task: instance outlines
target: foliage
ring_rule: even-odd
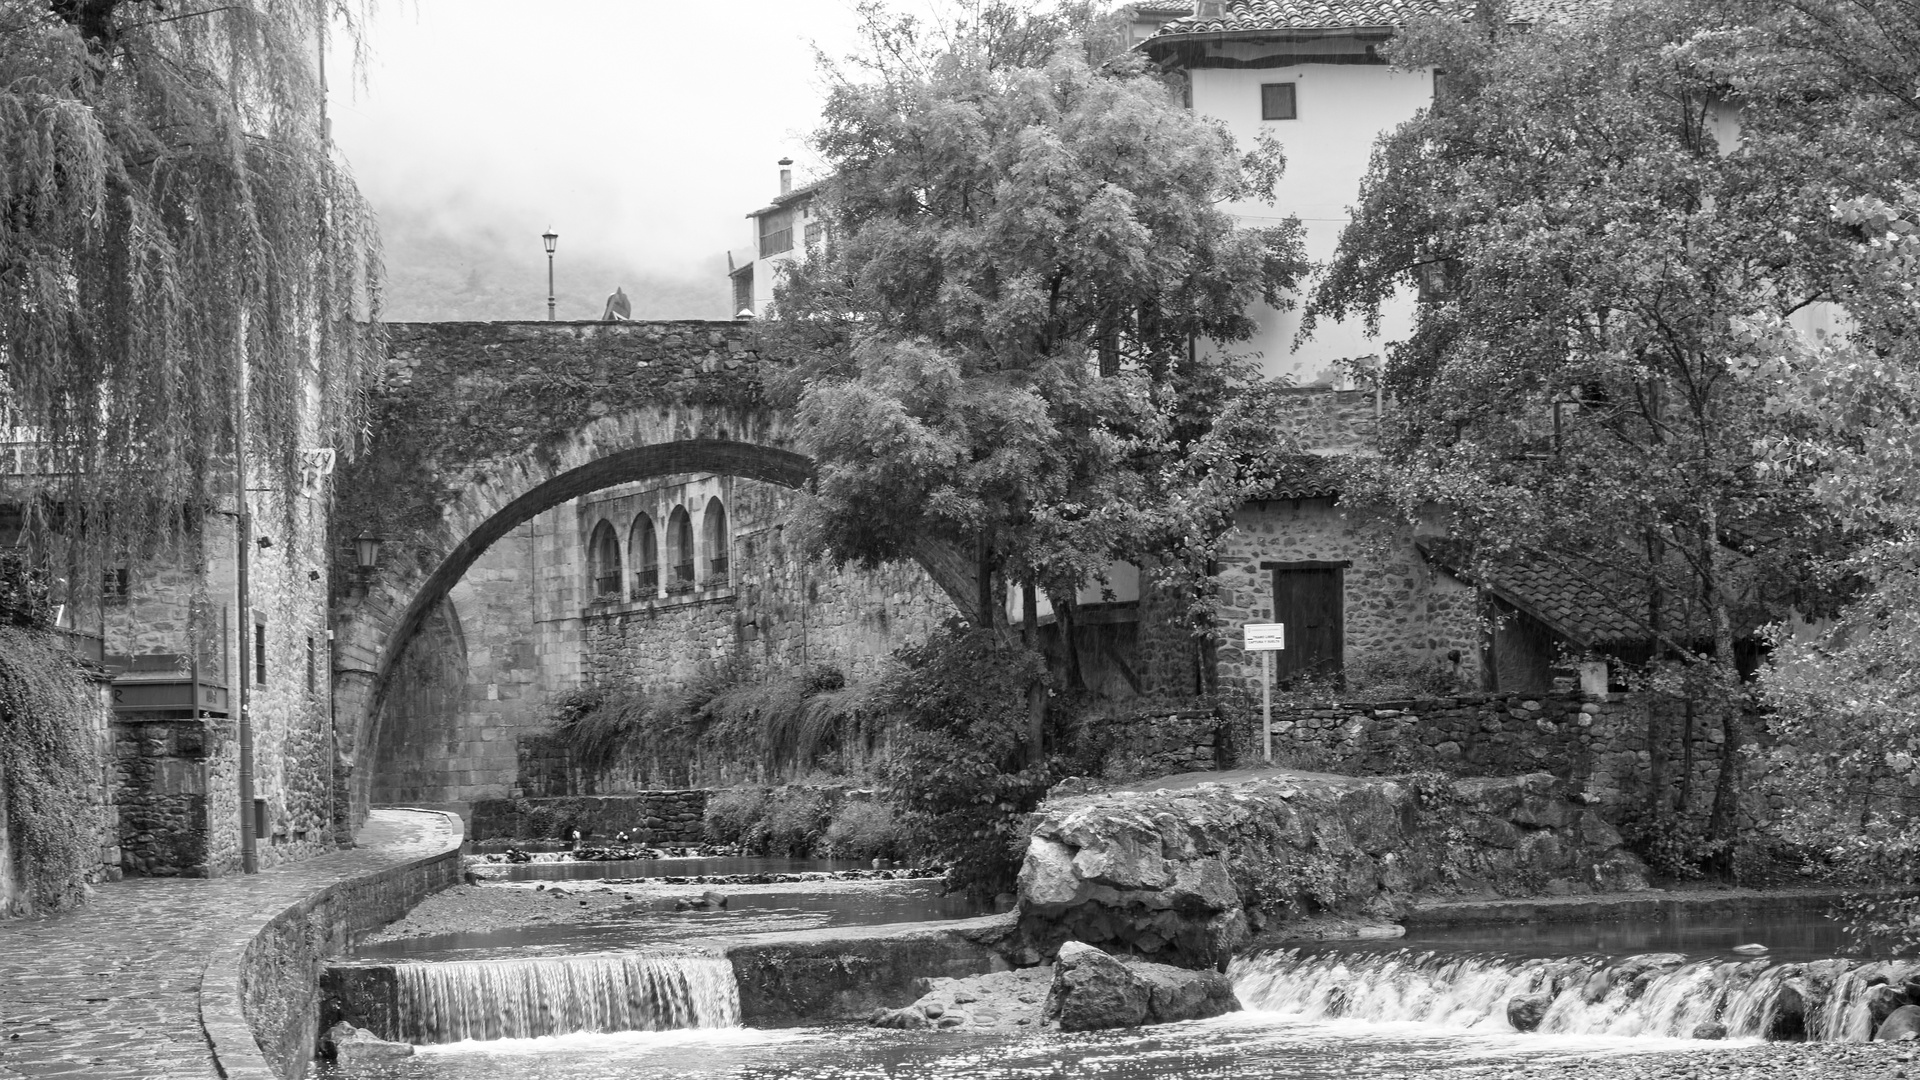
[[[26,889],[18,902],[24,910],[0,913],[9,915],[60,910],[82,902],[88,879],[98,866],[101,824],[89,794],[104,781],[91,711],[97,709],[71,656],[55,636],[0,623],[0,780],[4,780],[6,819]]]
[[[992,895],[1010,889],[1026,840],[1024,816],[1038,804],[1050,781],[1047,767],[1029,762],[1025,687],[1045,672],[1042,656],[1007,644],[995,633],[949,625],[921,644],[899,650],[895,672],[876,690],[875,705],[892,722],[896,735],[895,752],[884,773],[891,795],[915,832],[928,838],[934,856],[949,865],[949,883],[978,895]]]
[[[16,551],[0,552],[0,622],[10,625],[29,627],[45,627],[52,621],[53,605],[48,573],[23,553]]]
[[[772,791],[766,800],[759,818],[743,835],[741,842],[746,850],[777,857],[805,857],[811,855],[822,842],[834,812],[837,793],[821,789],[789,784]]]
[[[1289,911],[1297,915],[1308,915],[1317,910],[1333,911],[1357,896],[1354,874],[1338,852],[1318,848],[1303,851],[1288,846],[1280,856],[1264,861],[1253,867],[1241,867],[1241,894],[1247,906],[1271,912]]]
[[[707,800],[703,818],[704,835],[708,842],[717,844],[744,845],[750,832],[764,816],[768,793],[764,789],[743,787],[714,792]]]
[[[1662,806],[1635,815],[1622,822],[1620,832],[1628,847],[1641,857],[1656,874],[1679,880],[1695,879],[1703,876],[1703,868],[1730,844],[1730,840],[1708,838],[1697,818]]]
[[[1502,558],[1551,559],[1572,575],[1609,583],[1598,591],[1667,655],[1711,674],[1694,682],[1710,700],[1745,701],[1734,667],[1734,637],[1764,609],[1818,595],[1806,571],[1810,556],[1835,542],[1833,516],[1811,497],[1813,468],[1765,452],[1766,439],[1784,429],[1762,369],[1777,348],[1774,328],[1805,305],[1829,296],[1847,258],[1825,175],[1780,167],[1805,157],[1745,114],[1734,146],[1724,64],[1692,47],[1717,24],[1690,4],[1635,0],[1587,20],[1512,30],[1498,13],[1477,26],[1438,21],[1410,30],[1394,48],[1395,62],[1446,71],[1437,105],[1380,139],[1356,212],[1306,317],[1377,316],[1394,291],[1424,282],[1440,299],[1420,306],[1411,338],[1390,347],[1383,380],[1400,405],[1374,495],[1415,517],[1426,506],[1447,506],[1446,526],[1489,578]],[[1726,732],[1710,833],[1719,841],[1732,837],[1749,708],[1720,709]]]
[[[331,445],[352,451],[365,381],[382,359],[379,266],[373,219],[325,136],[317,38],[339,16],[357,40],[359,5],[338,0],[238,1],[177,10],[143,0],[0,0],[0,349],[8,423],[46,445],[45,494],[64,517],[31,517],[33,526],[86,525],[59,532],[65,542],[123,557],[179,530],[183,510],[205,506],[224,488],[241,402],[251,416],[250,446],[274,487],[295,488],[301,446]],[[310,388],[320,409],[303,427]]]
[[[979,598],[969,614],[980,627],[994,623],[996,575],[1058,595],[1086,582],[1152,523],[1153,474],[1172,466],[1247,378],[1247,365],[1226,350],[1189,350],[1190,340],[1243,341],[1254,327],[1244,310],[1257,299],[1279,304],[1303,268],[1297,221],[1266,231],[1240,231],[1216,204],[1227,199],[1270,200],[1281,162],[1272,144],[1241,157],[1223,130],[1193,117],[1134,59],[1093,70],[1076,48],[1058,48],[1042,59],[1032,44],[1068,24],[1036,23],[1008,5],[982,5],[996,16],[959,22],[929,38],[913,20],[873,22],[864,64],[835,70],[817,146],[833,172],[820,194],[829,237],[775,289],[780,319],[764,328],[770,349],[797,362],[784,391],[796,402],[802,440],[818,464],[818,491],[805,502],[798,524],[809,544],[841,561],[876,562],[939,547],[968,568]]]
[[[833,755],[857,733],[868,714],[868,688],[848,685],[839,670],[821,665],[803,674],[750,682],[737,669],[717,667],[702,670],[684,689],[662,692],[636,687],[589,687],[562,696],[555,705],[553,737],[567,749],[576,766],[592,774],[612,768],[634,747],[709,751],[725,760],[756,764],[763,776],[800,775],[835,763]]]
[[[823,856],[831,858],[876,859],[898,860],[909,857],[912,842],[905,823],[890,802],[876,799],[850,799],[843,803],[825,830],[820,851]]]

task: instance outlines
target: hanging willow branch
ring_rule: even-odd
[[[0,359],[11,439],[42,444],[33,478],[9,476],[7,495],[31,507],[56,508],[70,556],[125,559],[174,534],[186,509],[213,505],[229,484],[242,371],[246,372],[251,468],[259,482],[286,491],[296,482],[301,447],[353,451],[366,381],[382,352],[379,257],[373,217],[323,132],[320,42],[329,17],[343,17],[356,39],[363,12],[345,0],[0,0]]]

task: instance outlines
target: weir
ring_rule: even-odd
[[[1679,954],[1663,953],[1612,959],[1597,957],[1548,959],[1408,949],[1364,952],[1292,949],[1236,958],[1228,972],[1245,1007],[1316,1019],[1347,1018],[1377,1021],[1413,1021],[1460,1029],[1508,1030],[1507,1004],[1517,997],[1541,996],[1547,1000],[1537,1031],[1548,1034],[1690,1038],[1702,1024],[1723,1024],[1726,1037],[1858,1042],[1870,1040],[1878,1017],[1869,996],[1877,985],[1899,990],[1906,965],[1828,961],[1806,964],[1777,964],[1764,960],[1688,960]]]
[[[740,996],[731,964],[721,956],[694,954],[605,953],[534,959],[395,964],[396,1037],[415,1044],[536,1037],[583,1032],[606,1032],[733,1027],[740,1026]]]

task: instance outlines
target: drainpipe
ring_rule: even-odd
[[[258,871],[257,840],[254,831],[254,752],[250,711],[252,668],[250,650],[253,621],[250,599],[250,548],[252,541],[251,517],[247,503],[245,456],[248,440],[248,371],[244,353],[245,333],[243,328],[236,395],[234,472],[236,579],[236,604],[239,617],[236,629],[236,655],[239,669],[235,673],[239,752],[238,786],[242,872],[250,875]]]

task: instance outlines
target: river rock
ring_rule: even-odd
[[[1920,1006],[1904,1005],[1893,1010],[1877,1028],[1873,1037],[1875,1041],[1910,1041],[1920,1037]]]
[[[914,1029],[932,1027],[932,1021],[920,1009],[910,1006],[897,1009],[876,1009],[869,1019],[871,1026],[893,1029]]]
[[[1690,1034],[1692,1038],[1700,1040],[1716,1041],[1724,1039],[1728,1033],[1727,1029],[1724,1024],[1712,1021],[1708,1021],[1696,1025]]]
[[[382,1040],[368,1030],[356,1027],[343,1021],[328,1030],[326,1042],[332,1056],[346,1072],[360,1067],[389,1064],[414,1055],[415,1049],[411,1044]]]
[[[1123,960],[1080,942],[1067,942],[1061,949],[1044,1014],[1064,1031],[1079,1031],[1206,1018],[1238,1010],[1240,1006],[1226,977],[1212,970],[1193,971],[1129,958]]]
[[[1045,1011],[1046,1018],[1057,1022],[1061,1031],[1081,1031],[1140,1025],[1147,1020],[1151,1004],[1151,989],[1147,984],[1133,978],[1121,961],[1092,946],[1068,941],[1061,947]]]
[[[1886,1018],[1901,1007],[1910,1004],[1907,994],[1901,989],[1883,983],[1872,987],[1866,992],[1865,1000],[1870,1022],[1870,1028],[1877,1031]]]
[[[1506,1011],[1507,1020],[1517,1031],[1530,1032],[1538,1028],[1552,1002],[1552,998],[1546,994],[1518,995],[1509,1000]]]
[[[1802,988],[1793,981],[1783,983],[1768,1008],[1761,1024],[1761,1034],[1770,1041],[1803,1041],[1806,1034],[1806,998]]]

